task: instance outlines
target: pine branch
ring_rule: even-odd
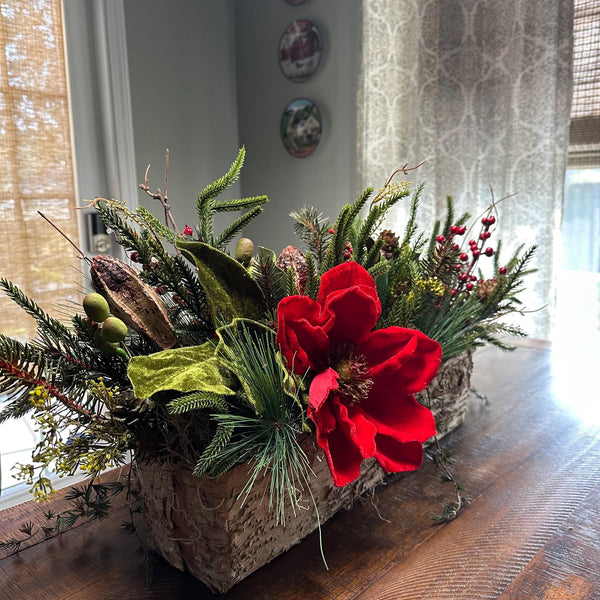
[[[276,261],[275,253],[271,251],[261,247],[258,251],[257,255],[252,259],[250,266],[250,273],[259,286],[265,298],[268,308],[275,314],[278,303],[286,294],[286,276],[284,271],[277,266]]]
[[[313,207],[306,206],[297,211],[290,212],[290,216],[294,221],[293,229],[295,234],[304,242],[308,251],[312,252],[319,266],[323,261],[325,249],[330,237],[329,228],[329,220],[327,219]]]
[[[170,243],[174,245],[181,236],[166,227],[157,219],[145,207],[139,206],[136,211],[138,215],[144,224],[145,227],[154,233],[157,237],[166,239]]]
[[[59,321],[51,317],[32,300],[27,296],[13,283],[5,278],[0,278],[0,287],[5,291],[6,295],[30,315],[34,318],[38,326],[50,336],[57,341],[66,340],[76,344],[76,341],[67,327]]]

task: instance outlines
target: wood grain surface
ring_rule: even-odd
[[[417,473],[392,477],[370,497],[329,521],[322,529],[324,551],[330,570],[323,565],[316,533],[220,597],[224,600],[270,599],[343,600],[474,600],[499,598],[503,600],[600,600],[600,423],[574,415],[554,390],[553,354],[546,344],[535,344],[505,355],[491,348],[475,353],[474,387],[489,398],[487,404],[473,397],[465,424],[442,441],[444,446],[453,450],[456,463],[452,469],[472,501],[453,522],[436,526],[432,518],[453,495],[448,483],[440,483],[434,464],[428,461]],[[121,536],[117,529],[128,513],[122,507],[107,521],[89,524],[0,560],[0,600],[26,599],[97,600],[214,598],[212,594],[194,578],[158,561],[152,588],[145,587],[143,567],[134,536]],[[4,539],[24,512],[25,507],[15,507],[0,514],[0,536]],[[590,389],[590,402],[598,401],[597,391]]]

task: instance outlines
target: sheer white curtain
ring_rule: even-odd
[[[362,60],[358,96],[358,167],[360,188],[381,186],[396,167],[427,160],[426,164],[410,176],[410,181],[427,184],[421,205],[421,223],[427,228],[444,213],[447,195],[453,196],[458,212],[478,216],[491,203],[491,188],[496,200],[510,194],[517,194],[499,205],[500,226],[494,238],[503,237],[505,258],[518,243],[538,244],[535,266],[540,270],[528,280],[525,301],[529,309],[549,306],[518,321],[532,336],[542,338],[550,337],[556,241],[559,232],[569,131],[572,76],[572,0],[363,0]],[[391,225],[401,231],[407,206],[398,207]]]

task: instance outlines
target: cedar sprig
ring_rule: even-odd
[[[320,286],[320,279],[314,255],[310,251],[306,255],[307,279],[304,294],[314,300],[317,299]]]
[[[218,249],[223,250],[226,244],[262,212],[262,205],[269,201],[266,195],[243,198],[234,200],[218,201],[217,197],[235,182],[239,177],[245,158],[245,148],[242,147],[227,173],[223,176],[207,186],[203,191],[199,193],[196,202],[196,206],[198,217],[197,233],[199,241],[209,244]],[[214,215],[218,212],[229,212],[237,210],[249,210],[239,217],[219,235],[215,237],[214,228]]]
[[[170,414],[180,414],[197,410],[213,410],[224,413],[229,412],[227,404],[221,397],[213,393],[207,392],[195,392],[173,400],[167,404],[167,408]]]
[[[222,466],[224,460],[233,464],[237,463],[238,456],[233,452],[229,452],[228,455],[224,455],[224,451],[231,439],[234,429],[234,424],[229,422],[218,422],[215,433],[213,437],[194,466],[193,473],[195,476],[200,477],[205,474],[215,477],[220,475]],[[211,469],[217,467],[215,471]]]

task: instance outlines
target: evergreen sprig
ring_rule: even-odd
[[[263,195],[232,200],[218,201],[217,197],[235,182],[239,177],[245,158],[245,148],[242,147],[227,173],[223,176],[207,186],[198,195],[196,202],[198,221],[197,232],[199,240],[220,250],[224,250],[225,245],[237,235],[263,211],[262,205],[268,201],[268,197]],[[214,226],[214,215],[218,212],[228,212],[238,210],[248,210],[231,223],[220,235],[215,235]]]
[[[170,401],[167,405],[169,412],[176,415],[197,410],[212,410],[226,413],[229,410],[227,404],[221,397],[216,394],[208,392],[195,392]]]
[[[276,320],[276,312],[278,303],[286,294],[286,275],[284,271],[277,266],[275,253],[264,248],[260,247],[257,253],[252,259],[249,270],[253,278],[257,283],[262,291],[272,320]]]
[[[330,230],[329,219],[325,218],[314,207],[306,206],[299,210],[290,212],[290,216],[294,221],[293,228],[294,232],[305,244],[309,252],[313,254],[318,266],[322,263],[330,237],[329,228]]]
[[[278,521],[285,522],[285,506],[289,501],[294,510],[299,507],[300,493],[310,476],[310,467],[305,454],[299,444],[304,412],[298,396],[299,388],[284,367],[275,345],[275,333],[270,329],[250,321],[238,320],[217,330],[221,339],[218,349],[223,364],[238,376],[247,407],[239,406],[236,412],[212,414],[217,426],[215,435],[196,465],[195,472],[214,474],[214,469],[222,465],[232,465],[239,461],[254,463],[252,474],[243,492],[247,496],[261,473],[270,475],[271,502],[275,509]]]

